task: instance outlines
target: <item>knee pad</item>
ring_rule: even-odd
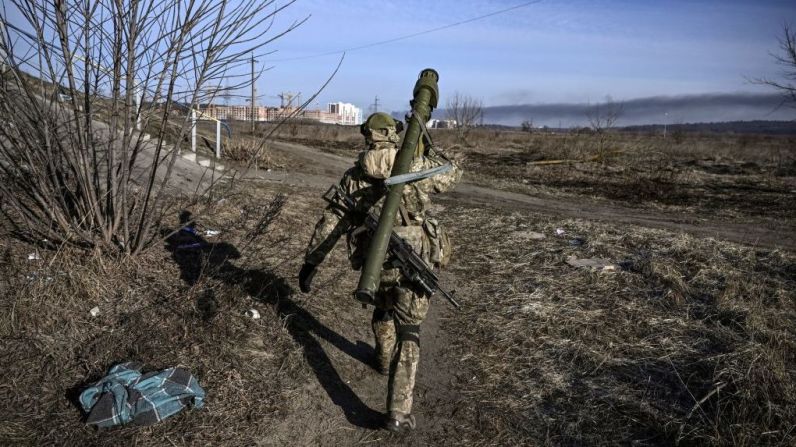
[[[399,342],[410,341],[414,341],[419,347],[420,341],[420,325],[400,325],[397,329]]]

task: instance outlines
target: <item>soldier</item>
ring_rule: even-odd
[[[368,147],[360,153],[354,166],[346,171],[340,183],[343,190],[357,201],[356,212],[343,215],[336,207],[328,206],[317,223],[306,253],[305,262],[299,274],[300,289],[304,292],[309,292],[316,269],[343,234],[347,234],[350,261],[355,270],[362,268],[369,235],[358,225],[356,213],[360,217],[369,210],[379,215],[386,191],[383,181],[390,176],[404,124],[383,113],[374,113],[367,119],[360,129]],[[415,420],[411,413],[413,389],[419,358],[419,330],[429,308],[429,297],[401,275],[399,268],[382,268],[380,287],[376,294],[372,319],[372,328],[375,338],[375,351],[374,368],[384,375],[388,375],[387,417],[385,428],[392,431],[415,428]],[[447,236],[436,219],[427,214],[430,204],[429,193],[449,191],[461,179],[461,169],[453,162],[453,169],[445,173],[406,184],[403,190],[399,216],[396,217],[394,231],[412,245],[413,249],[431,266],[442,267],[449,261],[451,249]],[[433,168],[449,162],[447,158],[430,148],[423,150],[421,145],[409,171],[416,172]]]

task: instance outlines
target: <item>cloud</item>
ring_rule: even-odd
[[[796,109],[786,106],[779,107],[783,99],[779,94],[728,93],[675,96],[660,96],[632,99],[621,102],[623,109],[617,126],[664,123],[715,122],[745,120],[796,120]],[[596,104],[580,103],[549,103],[545,104],[531,104],[484,107],[484,123],[492,124],[517,125],[529,119],[536,125],[544,125],[556,127],[560,124],[564,127],[586,125],[588,112]],[[435,112],[435,116],[445,116],[445,110]]]

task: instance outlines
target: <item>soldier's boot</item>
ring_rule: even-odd
[[[413,430],[416,428],[416,422],[414,416],[410,414],[404,414],[396,412],[390,412],[385,423],[385,429],[394,432],[399,432]]]
[[[375,354],[372,363],[373,368],[386,377],[389,373],[390,365],[396,342],[396,333],[391,311],[387,310],[383,310],[376,308],[374,312],[372,320],[372,327],[375,339]]]

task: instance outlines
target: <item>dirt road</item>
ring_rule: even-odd
[[[571,218],[587,219],[623,225],[633,225],[686,233],[700,237],[708,237],[771,249],[796,250],[796,239],[793,226],[767,221],[733,222],[707,215],[683,215],[595,202],[585,198],[576,200],[563,198],[538,197],[490,188],[468,182],[465,174],[464,180],[453,193],[440,197],[440,203],[455,202],[487,208],[515,209]],[[258,171],[248,176],[295,186],[323,189],[337,182],[343,171],[352,165],[353,160],[302,145],[275,141],[271,146],[272,150],[279,152],[294,163],[284,171]]]
[[[467,366],[450,351],[453,334],[445,328],[445,320],[460,318],[443,302],[436,299],[422,328],[422,358],[415,391],[415,414],[418,420],[418,430],[397,437],[377,428],[385,403],[386,379],[375,373],[367,364],[372,348],[368,311],[357,312],[358,307],[349,302],[340,306],[345,315],[319,322],[336,337],[315,336],[318,352],[305,352],[308,362],[315,365],[318,355],[325,359],[325,367],[313,367],[318,380],[307,384],[305,393],[288,412],[290,416],[273,431],[274,436],[265,442],[277,444],[292,442],[299,445],[354,445],[375,443],[381,445],[455,445],[484,442],[484,440],[463,440],[457,424],[465,423],[461,416],[474,404],[459,392]],[[733,241],[762,247],[792,250],[796,247],[791,228],[767,228],[756,224],[728,222],[704,216],[683,216],[592,202],[587,200],[573,201],[523,195],[477,185],[464,181],[453,193],[434,198],[438,203],[471,205],[478,208],[529,211],[542,214],[615,223],[619,225],[635,225]],[[287,170],[248,172],[246,178],[291,186],[304,192],[321,191],[337,181],[344,170],[351,166],[353,160],[297,144],[277,142],[270,147],[292,162]],[[450,285],[461,283],[451,272],[444,272],[443,281]],[[332,301],[346,303],[348,296],[334,296]],[[465,295],[460,296],[465,303],[479,298]],[[321,285],[317,294],[329,293]],[[309,300],[321,299],[311,294]]]

